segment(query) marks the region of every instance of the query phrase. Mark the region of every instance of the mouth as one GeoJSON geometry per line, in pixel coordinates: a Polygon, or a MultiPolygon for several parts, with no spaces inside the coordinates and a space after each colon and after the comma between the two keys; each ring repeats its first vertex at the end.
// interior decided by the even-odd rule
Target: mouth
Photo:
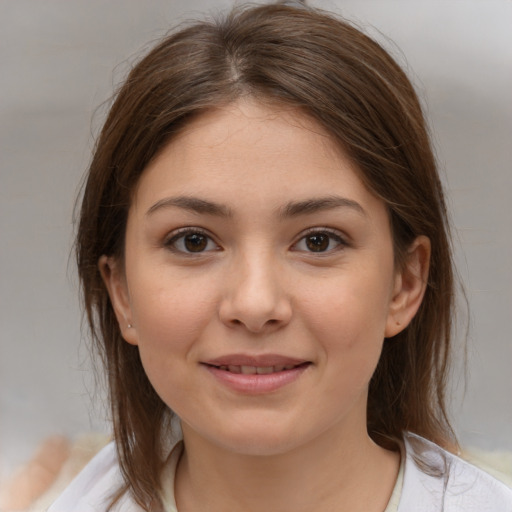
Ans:
{"type": "Polygon", "coordinates": [[[253,375],[265,375],[288,371],[311,364],[312,363],[306,361],[298,364],[292,364],[284,365],[282,364],[270,366],[233,365],[215,365],[206,363],[208,366],[216,368],[220,370],[236,374],[253,375]]]}
{"type": "Polygon", "coordinates": [[[257,395],[276,392],[280,389],[288,386],[302,377],[313,363],[310,361],[275,355],[251,356],[239,355],[230,355],[201,363],[218,382],[237,393],[257,395]]]}

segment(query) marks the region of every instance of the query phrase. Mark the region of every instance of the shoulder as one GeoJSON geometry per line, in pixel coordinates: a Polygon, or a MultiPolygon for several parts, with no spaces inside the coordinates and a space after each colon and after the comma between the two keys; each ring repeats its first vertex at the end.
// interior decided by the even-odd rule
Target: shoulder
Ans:
{"type": "Polygon", "coordinates": [[[430,512],[438,511],[451,512],[467,511],[484,512],[512,512],[512,490],[492,476],[441,448],[435,444],[419,436],[407,432],[404,436],[405,454],[405,468],[402,495],[400,503],[399,512],[404,512],[412,510],[430,512]]]}
{"type": "MultiPolygon", "coordinates": [[[[119,466],[114,443],[112,442],[100,451],[83,469],[48,510],[47,512],[105,512],[113,493],[122,485],[123,481],[119,466]]],[[[142,510],[125,495],[115,508],[115,512],[138,512],[142,510]]]]}

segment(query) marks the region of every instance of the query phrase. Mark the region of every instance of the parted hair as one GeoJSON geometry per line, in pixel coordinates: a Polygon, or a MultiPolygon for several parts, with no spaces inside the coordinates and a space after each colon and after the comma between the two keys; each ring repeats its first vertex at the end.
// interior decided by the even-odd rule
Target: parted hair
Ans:
{"type": "Polygon", "coordinates": [[[396,265],[402,265],[408,248],[417,235],[426,235],[431,241],[431,257],[428,283],[423,302],[411,323],[400,333],[384,343],[382,355],[370,383],[367,413],[368,434],[380,445],[393,449],[393,440],[400,439],[403,431],[412,431],[446,447],[455,441],[446,412],[446,387],[449,370],[454,294],[454,281],[448,220],[444,197],[421,104],[405,72],[381,46],[348,22],[317,9],[274,4],[236,8],[222,18],[190,23],[164,38],[133,67],[115,95],[107,118],[98,137],[81,196],[76,243],[76,253],[84,306],[93,339],[106,368],[115,443],[125,486],[117,491],[117,498],[127,491],[144,510],[156,510],[172,412],[156,393],[144,372],[137,347],[124,341],[98,267],[100,256],[107,255],[123,260],[125,229],[133,191],[149,162],[197,115],[245,96],[294,107],[319,123],[354,163],[365,186],[385,203],[390,217],[396,265]]]}

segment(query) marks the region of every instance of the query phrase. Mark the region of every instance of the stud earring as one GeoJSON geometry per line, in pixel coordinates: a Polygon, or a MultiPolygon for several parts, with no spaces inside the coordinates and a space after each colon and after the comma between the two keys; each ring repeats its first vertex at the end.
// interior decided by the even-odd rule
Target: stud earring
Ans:
{"type": "Polygon", "coordinates": [[[127,328],[130,329],[133,327],[132,324],[127,324],[127,328]]]}

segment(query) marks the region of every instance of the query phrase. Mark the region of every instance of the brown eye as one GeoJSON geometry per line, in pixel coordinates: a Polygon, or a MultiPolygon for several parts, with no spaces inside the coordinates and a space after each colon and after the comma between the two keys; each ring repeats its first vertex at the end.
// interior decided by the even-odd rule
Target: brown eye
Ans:
{"type": "Polygon", "coordinates": [[[189,254],[194,254],[219,250],[219,246],[215,243],[209,235],[199,230],[185,228],[184,230],[180,230],[166,242],[164,244],[167,248],[176,253],[189,254]]]}
{"type": "Polygon", "coordinates": [[[320,234],[315,234],[305,237],[305,243],[308,249],[313,252],[322,252],[326,251],[329,247],[330,243],[330,236],[324,233],[318,233],[320,234]]]}
{"type": "Polygon", "coordinates": [[[322,230],[312,230],[293,245],[292,250],[310,253],[330,253],[343,248],[348,245],[342,236],[338,232],[327,230],[322,230]]]}
{"type": "Polygon", "coordinates": [[[192,252],[201,252],[205,250],[207,246],[208,242],[208,238],[204,235],[197,233],[192,234],[184,236],[184,245],[187,251],[192,252]]]}

